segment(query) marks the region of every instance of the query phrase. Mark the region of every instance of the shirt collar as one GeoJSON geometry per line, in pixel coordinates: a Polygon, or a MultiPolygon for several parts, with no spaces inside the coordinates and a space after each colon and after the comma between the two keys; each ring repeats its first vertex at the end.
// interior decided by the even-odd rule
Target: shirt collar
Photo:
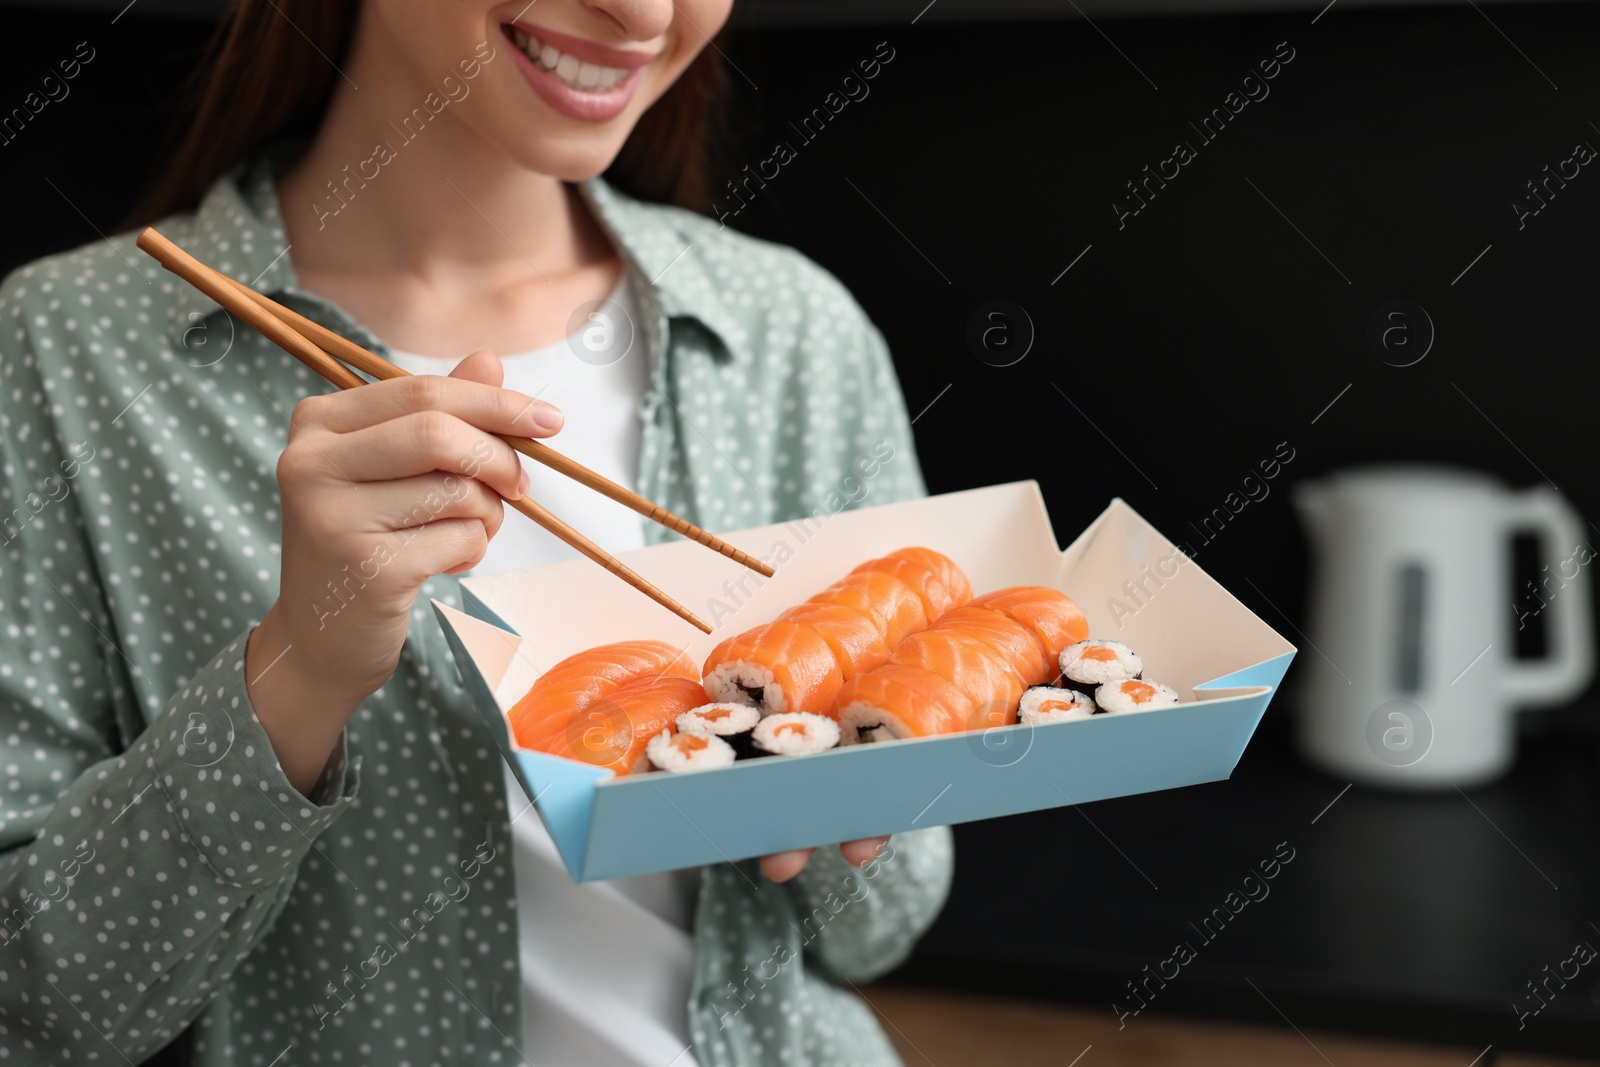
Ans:
{"type": "MultiPolygon", "coordinates": [[[[280,160],[271,150],[250,163],[235,169],[214,183],[201,200],[185,236],[179,239],[186,251],[204,263],[276,299],[299,292],[271,179],[280,160]]],[[[168,331],[175,344],[183,345],[185,334],[199,322],[221,311],[220,305],[195,287],[175,280],[176,290],[168,331]]]]}
{"type": "MultiPolygon", "coordinates": [[[[329,302],[299,290],[273,180],[304,145],[278,144],[219,179],[204,196],[182,241],[187,251],[206,264],[347,334],[369,347],[387,350],[383,343],[329,302]]],[[[662,319],[692,318],[719,337],[726,351],[736,359],[746,354],[749,332],[728,306],[708,264],[705,247],[711,222],[684,210],[634,200],[597,177],[578,184],[578,190],[644,285],[646,304],[654,303],[662,319]]],[[[215,301],[190,285],[178,282],[168,330],[175,344],[183,344],[184,335],[198,323],[222,310],[215,301]]]]}

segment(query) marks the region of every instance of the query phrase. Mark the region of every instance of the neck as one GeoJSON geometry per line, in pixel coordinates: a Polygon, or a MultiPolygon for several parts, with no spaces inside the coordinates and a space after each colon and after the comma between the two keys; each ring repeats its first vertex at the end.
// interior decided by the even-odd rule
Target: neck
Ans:
{"type": "Polygon", "coordinates": [[[440,87],[415,74],[376,22],[362,26],[322,123],[307,152],[278,180],[277,189],[296,266],[302,272],[351,276],[405,273],[427,279],[447,278],[473,285],[503,283],[530,275],[555,274],[580,265],[592,256],[592,224],[573,193],[557,178],[523,169],[459,118],[460,105],[448,101],[436,115],[423,103],[432,92],[434,106],[447,99],[440,87]],[[415,110],[429,118],[404,124],[415,110]]]}

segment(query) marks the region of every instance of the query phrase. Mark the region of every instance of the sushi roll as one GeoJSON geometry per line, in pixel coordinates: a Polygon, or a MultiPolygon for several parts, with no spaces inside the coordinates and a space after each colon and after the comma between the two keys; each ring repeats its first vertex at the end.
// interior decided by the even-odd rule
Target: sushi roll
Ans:
{"type": "Polygon", "coordinates": [[[851,574],[871,570],[887,573],[905,581],[917,591],[928,620],[936,620],[947,611],[966,604],[972,599],[973,591],[968,578],[949,557],[925,547],[907,547],[880,558],[861,564],[851,574]]]}
{"type": "Polygon", "coordinates": [[[1143,666],[1141,657],[1125,644],[1107,640],[1083,640],[1061,651],[1059,665],[1064,687],[1091,695],[1102,685],[1141,677],[1143,666]]]}
{"type": "Polygon", "coordinates": [[[1106,712],[1115,713],[1149,709],[1170,706],[1179,703],[1179,696],[1174,689],[1158,682],[1130,679],[1100,686],[1095,693],[1095,703],[1106,712]]]}
{"type": "Polygon", "coordinates": [[[857,570],[811,598],[808,603],[848,608],[866,614],[890,649],[906,636],[927,626],[930,622],[921,592],[906,580],[887,571],[868,569],[857,570]]]}
{"type": "MultiPolygon", "coordinates": [[[[920,669],[941,678],[962,695],[963,707],[954,725],[955,730],[991,728],[1015,722],[1016,708],[1026,686],[1007,651],[987,641],[982,634],[949,621],[960,612],[952,612],[933,627],[910,636],[897,647],[890,660],[890,665],[920,669]]],[[[918,709],[904,709],[914,716],[918,709]]]]}
{"type": "Polygon", "coordinates": [[[774,755],[794,755],[812,753],[836,747],[840,741],[840,727],[835,721],[825,716],[801,712],[768,715],[758,723],[753,732],[753,743],[758,750],[774,755]]]}
{"type": "Polygon", "coordinates": [[[975,598],[970,606],[985,608],[1010,618],[1032,632],[1048,662],[1055,665],[1062,650],[1088,638],[1088,623],[1083,613],[1070,598],[1060,591],[1040,586],[1019,586],[1001,589],[975,598]]]}
{"type": "Polygon", "coordinates": [[[799,623],[813,630],[828,646],[834,654],[843,681],[883,663],[888,657],[890,648],[873,617],[862,611],[839,605],[808,602],[786,611],[778,617],[783,621],[799,623]]]}
{"type": "Polygon", "coordinates": [[[840,694],[838,716],[843,745],[879,742],[952,733],[966,729],[974,714],[974,705],[970,697],[940,675],[920,667],[889,663],[845,684],[840,694]]]}
{"type": "Polygon", "coordinates": [[[648,770],[647,744],[663,730],[669,730],[679,715],[704,703],[704,690],[698,681],[681,677],[650,674],[637,678],[592,702],[568,719],[564,727],[536,748],[542,752],[608,769],[620,776],[648,770]]]}
{"type": "Polygon", "coordinates": [[[1031,687],[1024,692],[1021,699],[1019,713],[1020,722],[1031,725],[1040,725],[1086,718],[1100,712],[1091,697],[1076,690],[1039,685],[1031,687]]]}
{"type": "Polygon", "coordinates": [[[731,746],[738,758],[746,758],[756,754],[753,749],[752,731],[760,719],[760,713],[755,708],[735,703],[713,703],[699,706],[677,716],[676,727],[679,732],[720,738],[731,746]]]}
{"type": "Polygon", "coordinates": [[[780,619],[728,639],[715,649],[705,664],[703,687],[711,702],[740,704],[757,709],[761,714],[826,711],[844,682],[839,661],[823,636],[810,626],[780,619]]]}
{"type": "Polygon", "coordinates": [[[862,564],[839,581],[778,616],[775,620],[727,639],[716,647],[704,663],[702,675],[709,700],[753,706],[764,715],[793,712],[831,713],[841,686],[885,662],[898,642],[930,625],[935,613],[961,603],[970,596],[970,585],[953,561],[930,550],[912,548],[862,564]]]}
{"type": "Polygon", "coordinates": [[[651,765],[657,769],[671,773],[690,773],[728,766],[734,762],[735,754],[733,747],[721,738],[704,734],[664,730],[650,738],[646,746],[646,754],[651,765]]]}
{"type": "Polygon", "coordinates": [[[672,677],[699,678],[692,661],[677,647],[656,641],[627,641],[594,647],[560,661],[543,674],[508,713],[509,724],[519,747],[542,751],[566,731],[570,723],[592,704],[641,679],[672,677]]]}

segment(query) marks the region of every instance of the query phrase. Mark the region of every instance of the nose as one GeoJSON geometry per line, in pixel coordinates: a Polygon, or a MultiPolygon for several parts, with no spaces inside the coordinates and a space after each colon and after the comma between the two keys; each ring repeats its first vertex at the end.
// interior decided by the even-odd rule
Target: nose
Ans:
{"type": "Polygon", "coordinates": [[[674,0],[585,0],[585,6],[613,22],[629,40],[648,41],[661,37],[671,25],[675,16],[674,0]]]}

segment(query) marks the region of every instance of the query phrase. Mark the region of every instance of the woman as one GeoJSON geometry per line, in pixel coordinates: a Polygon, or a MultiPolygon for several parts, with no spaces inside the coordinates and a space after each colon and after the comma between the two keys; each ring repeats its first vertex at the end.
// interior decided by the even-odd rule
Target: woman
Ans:
{"type": "Polygon", "coordinates": [[[595,176],[606,170],[642,197],[685,200],[708,182],[699,151],[721,60],[701,51],[726,20],[730,0],[462,0],[242,0],[223,29],[198,112],[143,217],[198,257],[419,372],[441,372],[340,393],[142,256],[129,233],[18,270],[0,289],[0,612],[0,732],[9,754],[0,773],[0,1042],[14,1062],[142,1062],[158,1052],[185,1063],[893,1063],[871,1012],[844,987],[892,967],[936,914],[949,881],[950,841],[944,829],[868,841],[620,883],[571,886],[461,686],[425,598],[458,603],[453,574],[534,563],[562,551],[518,517],[502,531],[503,498],[529,492],[616,551],[664,534],[539,468],[526,468],[495,433],[535,435],[708,528],[734,528],[838,509],[839,492],[877,504],[922,492],[906,417],[881,337],[834,279],[796,253],[740,236],[690,212],[638,200],[595,176]]]}

